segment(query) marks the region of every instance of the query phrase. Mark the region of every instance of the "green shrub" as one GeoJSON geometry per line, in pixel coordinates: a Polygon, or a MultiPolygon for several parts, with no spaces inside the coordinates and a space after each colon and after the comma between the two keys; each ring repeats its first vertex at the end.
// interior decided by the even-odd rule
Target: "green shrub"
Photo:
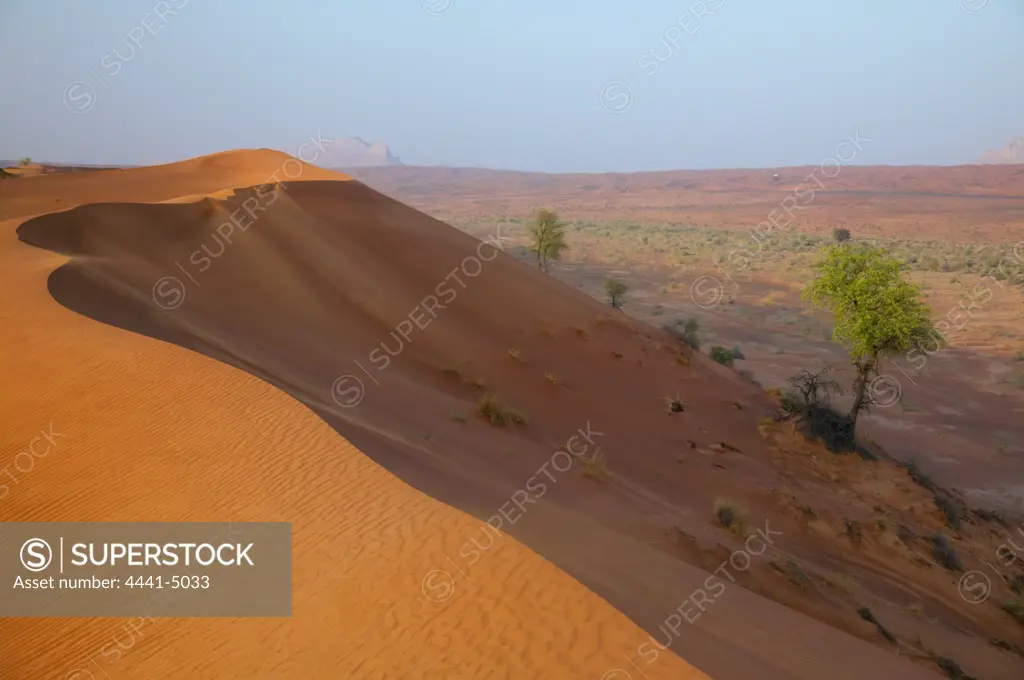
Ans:
{"type": "Polygon", "coordinates": [[[734,356],[731,350],[721,346],[716,345],[711,348],[709,355],[716,362],[726,366],[732,366],[734,362],[734,356]]]}
{"type": "Polygon", "coordinates": [[[609,278],[605,283],[605,290],[609,297],[609,301],[611,306],[616,309],[621,309],[624,303],[625,295],[628,290],[628,286],[624,283],[614,278],[609,278]]]}
{"type": "Polygon", "coordinates": [[[699,352],[701,346],[701,342],[699,336],[699,321],[692,317],[685,320],[678,320],[670,324],[666,324],[663,328],[674,336],[678,340],[699,352]]]}
{"type": "Polygon", "coordinates": [[[1015,599],[1006,602],[1002,605],[1002,609],[1016,619],[1018,623],[1024,624],[1024,599],[1015,599]]]}

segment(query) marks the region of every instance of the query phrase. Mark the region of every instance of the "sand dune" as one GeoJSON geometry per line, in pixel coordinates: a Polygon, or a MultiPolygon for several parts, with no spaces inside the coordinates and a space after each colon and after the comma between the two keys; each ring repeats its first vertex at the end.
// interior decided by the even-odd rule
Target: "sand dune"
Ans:
{"type": "MultiPolygon", "coordinates": [[[[0,312],[10,429],[4,454],[50,421],[68,437],[63,454],[41,462],[0,508],[5,520],[283,520],[295,523],[294,617],[286,621],[154,620],[136,649],[105,670],[111,677],[596,678],[706,677],[690,663],[716,678],[935,678],[935,664],[909,660],[848,633],[856,624],[829,625],[739,586],[729,586],[695,623],[674,628],[669,648],[651,656],[649,635],[666,637],[665,622],[714,569],[693,555],[729,554],[728,539],[710,524],[712,502],[724,492],[743,501],[759,528],[771,515],[788,545],[774,547],[750,574],[770,574],[769,562],[793,557],[804,524],[777,515],[778,451],[757,428],[774,404],[760,389],[731,371],[678,348],[669,336],[634,321],[481,243],[339,174],[307,166],[274,151],[233,152],[160,167],[15,180],[3,185],[0,312]],[[554,452],[578,433],[587,433],[608,462],[609,473],[597,481],[581,474],[581,462],[561,470],[554,452]],[[529,416],[525,428],[498,428],[475,415],[478,398],[493,393],[529,416]],[[441,603],[424,594],[424,577],[439,574],[455,587],[441,603]],[[664,400],[677,395],[686,411],[668,415],[664,400]],[[477,546],[477,561],[467,561],[463,548],[477,546]],[[512,534],[494,535],[484,519],[512,534]]],[[[0,625],[0,648],[9,677],[59,676],[99,649],[121,623],[113,620],[7,621],[0,625]]],[[[1020,666],[1002,665],[969,644],[994,679],[1012,677],[1020,666]]],[[[957,607],[955,584],[940,606],[957,607]]]]}
{"type": "MultiPolygon", "coordinates": [[[[261,381],[200,355],[93,321],[59,306],[48,294],[46,278],[65,258],[14,241],[14,221],[7,221],[0,256],[7,284],[3,288],[3,372],[14,389],[5,391],[5,455],[49,423],[65,437],[51,459],[40,462],[1,506],[5,521],[280,520],[295,522],[294,618],[286,621],[152,620],[138,631],[134,642],[116,662],[98,653],[112,638],[130,646],[123,620],[6,620],[2,625],[2,678],[61,677],[82,668],[78,677],[337,678],[597,677],[617,662],[613,651],[633,644],[643,633],[598,597],[511,539],[504,539],[449,602],[431,603],[420,590],[423,576],[445,564],[445,554],[480,529],[480,523],[418,493],[359,453],[299,402],[261,381]]],[[[83,229],[56,245],[60,251],[98,242],[113,248],[167,245],[151,238],[161,226],[134,222],[141,206],[90,206],[64,215],[78,226],[116,224],[115,230],[139,236],[137,242],[83,229]]],[[[168,187],[171,177],[151,174],[159,189],[139,179],[139,194],[150,200],[166,200],[174,192],[214,191],[222,188],[219,162],[189,171],[180,186],[168,187]]],[[[664,659],[651,677],[706,677],[674,657],[664,659]]],[[[169,223],[203,205],[163,207],[169,223]]],[[[116,178],[121,200],[140,199],[116,178]]],[[[262,166],[238,184],[265,179],[262,166]]],[[[95,190],[110,196],[102,186],[88,185],[79,196],[95,190]]]]}

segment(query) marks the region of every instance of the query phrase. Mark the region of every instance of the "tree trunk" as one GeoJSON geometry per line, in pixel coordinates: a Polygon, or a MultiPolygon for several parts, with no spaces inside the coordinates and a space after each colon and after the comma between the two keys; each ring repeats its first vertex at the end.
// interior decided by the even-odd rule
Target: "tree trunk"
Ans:
{"type": "Polygon", "coordinates": [[[863,407],[865,399],[865,394],[867,386],[867,374],[864,365],[857,365],[858,374],[854,384],[854,401],[849,414],[853,430],[855,431],[858,416],[863,407]]]}
{"type": "Polygon", "coordinates": [[[867,400],[866,392],[868,387],[868,380],[870,375],[874,370],[877,364],[877,354],[876,354],[860,363],[855,364],[858,374],[854,384],[854,401],[849,415],[854,432],[856,429],[856,425],[859,414],[863,409],[867,400]]]}

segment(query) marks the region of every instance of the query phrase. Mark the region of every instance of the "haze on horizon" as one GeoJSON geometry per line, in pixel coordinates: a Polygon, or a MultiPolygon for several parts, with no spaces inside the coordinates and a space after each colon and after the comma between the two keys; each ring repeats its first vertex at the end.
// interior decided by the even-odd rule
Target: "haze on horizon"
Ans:
{"type": "Polygon", "coordinates": [[[241,0],[205,3],[194,0],[109,0],[103,3],[46,0],[0,4],[0,34],[7,62],[0,76],[0,158],[100,164],[157,164],[229,149],[271,147],[293,153],[309,137],[349,137],[386,142],[405,163],[558,172],[627,172],[644,170],[762,167],[817,164],[858,131],[872,141],[856,164],[962,164],[1024,132],[1024,4],[1013,0],[794,0],[784,4],[750,0],[651,0],[642,4],[591,0],[587,2],[409,0],[393,3],[241,0]]]}

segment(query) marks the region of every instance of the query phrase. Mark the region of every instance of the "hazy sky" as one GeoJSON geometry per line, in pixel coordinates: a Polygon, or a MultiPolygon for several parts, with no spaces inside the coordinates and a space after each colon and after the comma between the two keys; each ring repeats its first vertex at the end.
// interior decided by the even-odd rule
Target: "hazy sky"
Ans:
{"type": "Polygon", "coordinates": [[[551,171],[612,171],[817,164],[857,131],[872,140],[854,161],[858,164],[962,164],[1024,132],[1024,3],[1020,0],[618,0],[165,0],[0,0],[0,44],[4,45],[0,84],[0,158],[30,157],[57,162],[150,164],[240,147],[270,147],[292,152],[311,135],[385,141],[406,164],[465,166],[551,171]]]}

